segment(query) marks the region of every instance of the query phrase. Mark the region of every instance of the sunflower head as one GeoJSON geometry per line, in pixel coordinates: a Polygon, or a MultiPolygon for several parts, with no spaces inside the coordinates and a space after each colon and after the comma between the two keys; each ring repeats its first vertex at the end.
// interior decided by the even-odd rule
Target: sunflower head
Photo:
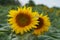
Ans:
{"type": "Polygon", "coordinates": [[[30,7],[26,8],[26,7],[21,8],[23,7],[18,7],[18,10],[11,10],[9,11],[9,15],[8,16],[12,18],[8,19],[9,23],[10,25],[11,23],[11,29],[12,27],[13,31],[15,31],[16,34],[20,34],[18,33],[23,34],[25,32],[30,31],[30,29],[35,28],[37,27],[35,25],[39,24],[38,23],[37,19],[38,21],[38,15],[39,17],[38,12],[32,12],[32,8],[30,7]]]}
{"type": "Polygon", "coordinates": [[[33,34],[38,35],[39,35],[45,32],[46,31],[48,31],[50,24],[49,16],[48,18],[47,15],[43,16],[43,14],[40,14],[39,19],[38,18],[39,23],[38,24],[40,25],[36,25],[37,27],[36,29],[35,27],[33,34]]]}
{"type": "Polygon", "coordinates": [[[48,11],[51,13],[55,12],[54,11],[53,7],[52,9],[51,7],[48,11]]]}
{"type": "Polygon", "coordinates": [[[57,10],[56,15],[56,16],[60,16],[60,10],[57,10]]]}

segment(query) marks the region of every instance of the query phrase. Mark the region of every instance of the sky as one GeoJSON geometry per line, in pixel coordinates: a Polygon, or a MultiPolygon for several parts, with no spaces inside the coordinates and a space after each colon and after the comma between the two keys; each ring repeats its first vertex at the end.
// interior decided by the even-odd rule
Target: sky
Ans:
{"type": "MultiPolygon", "coordinates": [[[[34,4],[43,4],[49,7],[54,7],[52,6],[60,7],[60,0],[32,0],[36,3],[34,4]]],[[[29,0],[19,0],[19,1],[22,5],[22,6],[26,4],[26,2],[27,4],[29,0]]]]}

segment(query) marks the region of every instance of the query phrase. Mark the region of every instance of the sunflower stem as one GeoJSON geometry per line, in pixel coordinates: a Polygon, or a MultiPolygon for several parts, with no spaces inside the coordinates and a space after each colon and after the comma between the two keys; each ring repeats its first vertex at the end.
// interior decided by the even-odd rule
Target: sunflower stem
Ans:
{"type": "Polygon", "coordinates": [[[18,35],[18,40],[24,40],[24,36],[22,35],[18,35]]]}
{"type": "Polygon", "coordinates": [[[35,35],[31,34],[28,36],[28,40],[38,40],[38,37],[35,35]]]}
{"type": "Polygon", "coordinates": [[[11,32],[9,39],[10,40],[14,39],[13,38],[13,33],[11,32]]]}

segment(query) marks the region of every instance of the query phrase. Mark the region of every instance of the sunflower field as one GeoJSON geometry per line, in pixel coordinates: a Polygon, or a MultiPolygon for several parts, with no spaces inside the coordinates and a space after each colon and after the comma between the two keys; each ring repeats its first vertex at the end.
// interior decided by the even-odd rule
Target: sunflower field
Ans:
{"type": "Polygon", "coordinates": [[[12,1],[5,0],[7,1],[1,0],[0,3],[0,40],[60,40],[60,8],[56,7],[52,7],[50,8],[45,5],[41,4],[36,5],[36,4],[31,0],[26,4],[23,6],[19,3],[18,2],[16,3],[17,2],[10,0],[12,1]]]}

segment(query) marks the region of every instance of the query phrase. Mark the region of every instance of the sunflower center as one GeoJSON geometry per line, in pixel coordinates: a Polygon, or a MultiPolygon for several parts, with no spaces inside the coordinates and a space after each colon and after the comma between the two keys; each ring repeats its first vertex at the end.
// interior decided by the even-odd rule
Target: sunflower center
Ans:
{"type": "Polygon", "coordinates": [[[44,24],[44,22],[42,18],[40,18],[38,19],[39,23],[37,24],[40,24],[35,26],[37,26],[36,30],[37,29],[43,28],[42,27],[44,24]]]}
{"type": "Polygon", "coordinates": [[[23,27],[29,25],[31,21],[31,17],[30,16],[26,14],[20,13],[20,14],[16,16],[16,23],[21,27],[23,27]]]}

